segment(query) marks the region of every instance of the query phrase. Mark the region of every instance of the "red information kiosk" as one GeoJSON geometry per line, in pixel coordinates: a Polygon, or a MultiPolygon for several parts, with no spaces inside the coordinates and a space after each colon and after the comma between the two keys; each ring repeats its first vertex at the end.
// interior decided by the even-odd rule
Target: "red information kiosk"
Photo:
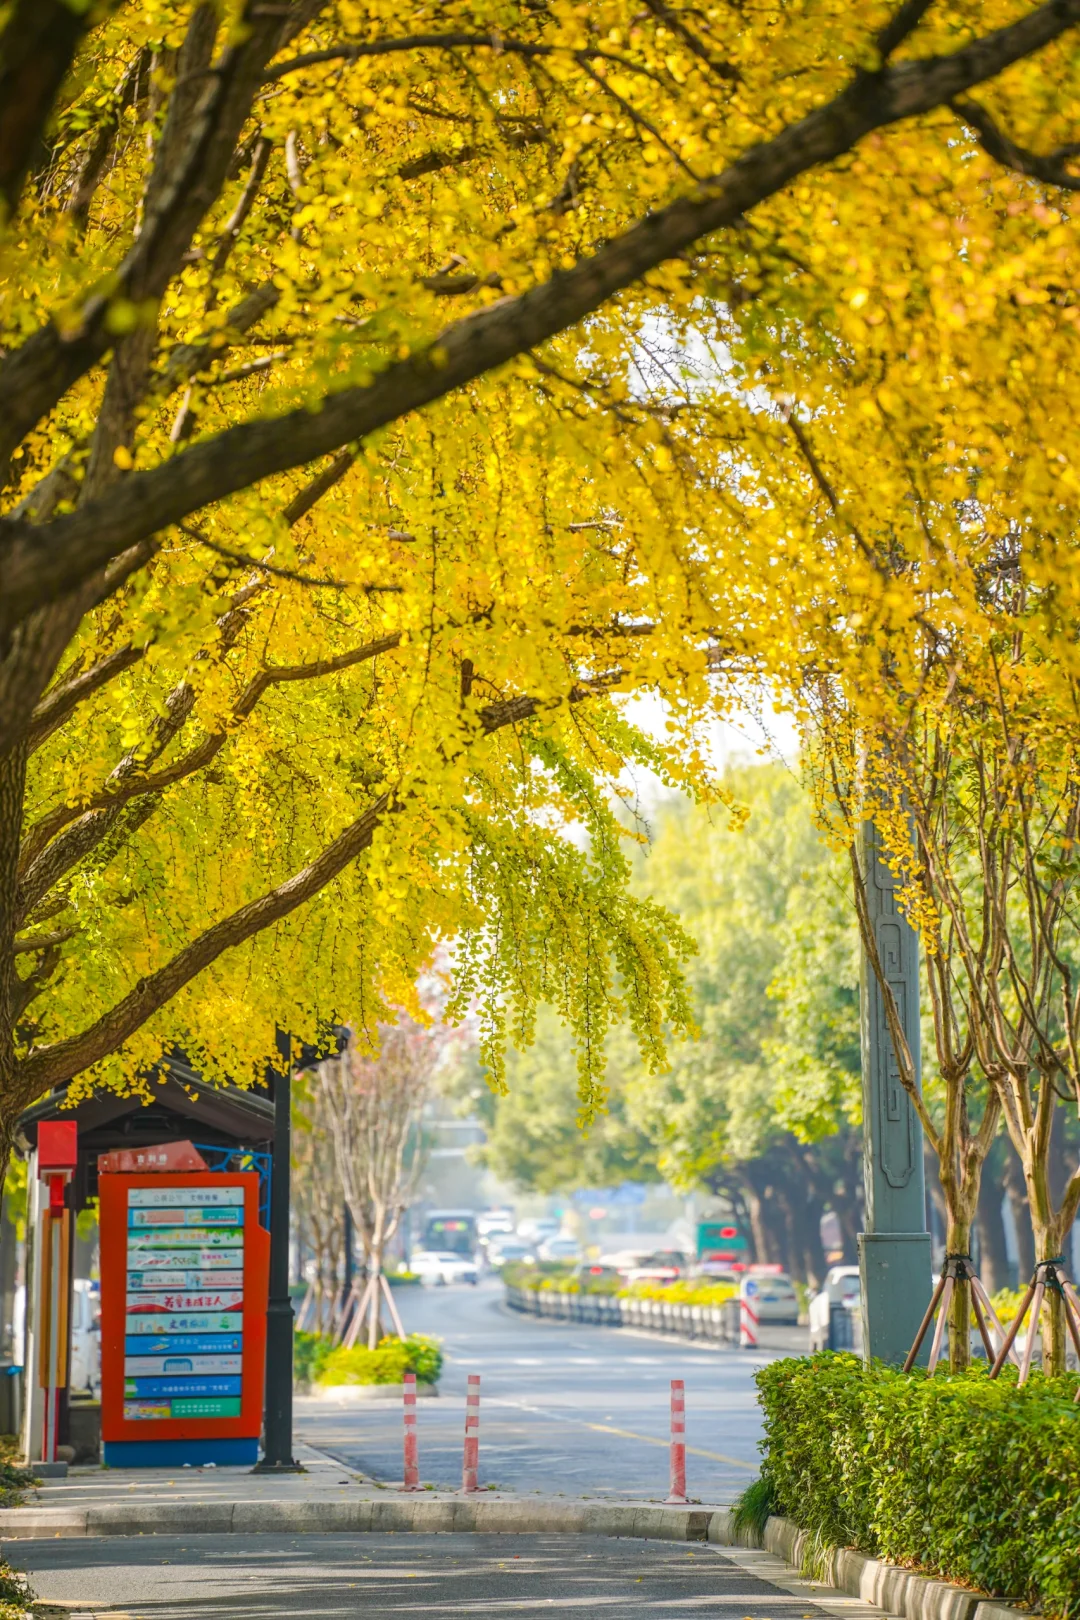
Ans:
{"type": "Polygon", "coordinates": [[[260,1221],[259,1176],[254,1172],[207,1172],[112,1173],[103,1165],[99,1174],[102,1350],[102,1433],[105,1464],[126,1467],[256,1463],[262,1423],[270,1237],[260,1221]]]}

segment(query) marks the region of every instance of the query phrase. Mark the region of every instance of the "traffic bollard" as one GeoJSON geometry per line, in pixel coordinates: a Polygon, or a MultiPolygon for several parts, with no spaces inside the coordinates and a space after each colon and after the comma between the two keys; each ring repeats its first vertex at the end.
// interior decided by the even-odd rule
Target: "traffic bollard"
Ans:
{"type": "Polygon", "coordinates": [[[685,1393],[683,1380],[673,1379],[670,1386],[670,1489],[667,1503],[686,1503],[686,1459],[685,1436],[685,1393]]]}
{"type": "Polygon", "coordinates": [[[417,1414],[416,1401],[416,1377],[414,1372],[406,1372],[403,1377],[404,1395],[404,1479],[402,1490],[406,1492],[420,1491],[418,1463],[417,1414]]]}
{"type": "Polygon", "coordinates": [[[756,1347],[758,1342],[757,1334],[758,1326],[758,1317],[754,1301],[743,1296],[740,1300],[740,1326],[739,1343],[742,1348],[756,1347]]]}
{"type": "Polygon", "coordinates": [[[469,1374],[468,1379],[464,1448],[462,1490],[465,1493],[477,1492],[479,1428],[480,1374],[469,1374]]]}

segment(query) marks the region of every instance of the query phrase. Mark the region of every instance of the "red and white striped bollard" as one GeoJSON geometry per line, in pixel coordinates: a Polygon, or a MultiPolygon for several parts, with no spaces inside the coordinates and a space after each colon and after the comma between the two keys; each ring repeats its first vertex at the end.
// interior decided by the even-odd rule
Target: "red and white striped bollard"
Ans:
{"type": "Polygon", "coordinates": [[[468,1378],[463,1465],[462,1492],[467,1493],[477,1492],[479,1432],[480,1374],[469,1374],[468,1378]]]}
{"type": "Polygon", "coordinates": [[[744,1283],[740,1291],[739,1310],[740,1308],[739,1343],[741,1348],[755,1348],[758,1342],[757,1334],[759,1317],[756,1305],[756,1285],[751,1281],[748,1292],[748,1284],[744,1283]]]}
{"type": "Polygon", "coordinates": [[[670,1489],[667,1503],[687,1503],[686,1488],[685,1409],[685,1393],[683,1380],[673,1379],[670,1385],[670,1489]]]}
{"type": "Polygon", "coordinates": [[[406,1492],[420,1491],[418,1463],[418,1451],[416,1393],[416,1377],[414,1372],[406,1372],[403,1379],[404,1391],[404,1479],[402,1490],[406,1492]]]}

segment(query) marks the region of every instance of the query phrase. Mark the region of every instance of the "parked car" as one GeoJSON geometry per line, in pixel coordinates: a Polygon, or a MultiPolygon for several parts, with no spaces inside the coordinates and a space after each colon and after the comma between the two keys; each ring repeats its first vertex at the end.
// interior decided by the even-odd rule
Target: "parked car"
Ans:
{"type": "Polygon", "coordinates": [[[799,1311],[798,1295],[790,1278],[781,1272],[754,1276],[757,1289],[756,1296],[759,1323],[797,1326],[799,1311]]]}
{"type": "Polygon", "coordinates": [[[530,1264],[535,1261],[535,1253],[529,1244],[512,1234],[492,1236],[487,1245],[487,1259],[494,1269],[510,1262],[530,1264]]]}
{"type": "Polygon", "coordinates": [[[410,1269],[426,1285],[443,1286],[449,1283],[463,1282],[475,1285],[478,1281],[478,1271],[474,1261],[451,1251],[421,1250],[413,1253],[410,1263],[410,1269]]]}
{"type": "Polygon", "coordinates": [[[861,1294],[860,1272],[858,1266],[834,1266],[827,1272],[823,1287],[809,1302],[810,1353],[831,1348],[830,1325],[832,1307],[839,1305],[852,1309],[858,1306],[861,1294]]]}
{"type": "Polygon", "coordinates": [[[476,1218],[476,1228],[481,1239],[502,1235],[511,1235],[514,1231],[514,1218],[512,1210],[508,1208],[492,1208],[479,1213],[476,1218]]]}
{"type": "Polygon", "coordinates": [[[76,1279],[73,1284],[71,1336],[71,1361],[69,1386],[72,1393],[87,1394],[96,1399],[100,1397],[101,1381],[101,1325],[99,1284],[83,1279],[76,1279]]]}
{"type": "Polygon", "coordinates": [[[557,1234],[546,1239],[537,1247],[537,1258],[542,1261],[578,1261],[581,1257],[581,1246],[575,1238],[562,1234],[557,1234]]]}

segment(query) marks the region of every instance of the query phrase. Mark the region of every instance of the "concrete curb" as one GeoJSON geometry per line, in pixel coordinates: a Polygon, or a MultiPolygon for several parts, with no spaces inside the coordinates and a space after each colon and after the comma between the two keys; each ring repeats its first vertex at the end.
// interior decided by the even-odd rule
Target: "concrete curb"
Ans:
{"type": "MultiPolygon", "coordinates": [[[[1035,1620],[1021,1609],[980,1597],[978,1593],[940,1578],[922,1575],[848,1549],[825,1548],[818,1566],[823,1583],[905,1620],[1035,1620]]],[[[758,1546],[796,1568],[801,1568],[811,1543],[810,1534],[784,1518],[769,1517],[762,1538],[734,1533],[729,1510],[720,1509],[713,1514],[707,1539],[720,1545],[758,1546]]]]}
{"type": "MultiPolygon", "coordinates": [[[[9,1540],[166,1534],[437,1533],[596,1535],[759,1548],[801,1569],[811,1538],[788,1519],[769,1517],[763,1538],[734,1531],[730,1509],[609,1502],[573,1502],[560,1499],[520,1500],[426,1496],[410,1498],[388,1497],[298,1501],[271,1500],[100,1504],[79,1508],[17,1508],[0,1510],[0,1538],[9,1540]]],[[[826,1548],[821,1560],[821,1582],[905,1620],[1035,1620],[1032,1616],[941,1579],[921,1575],[847,1549],[826,1548]]]]}
{"type": "Polygon", "coordinates": [[[449,1498],[426,1495],[420,1498],[381,1497],[338,1500],[98,1504],[80,1508],[0,1509],[0,1538],[9,1539],[162,1534],[389,1532],[511,1534],[539,1533],[605,1536],[704,1542],[708,1539],[713,1508],[650,1506],[631,1503],[579,1503],[563,1501],[449,1498]]]}

